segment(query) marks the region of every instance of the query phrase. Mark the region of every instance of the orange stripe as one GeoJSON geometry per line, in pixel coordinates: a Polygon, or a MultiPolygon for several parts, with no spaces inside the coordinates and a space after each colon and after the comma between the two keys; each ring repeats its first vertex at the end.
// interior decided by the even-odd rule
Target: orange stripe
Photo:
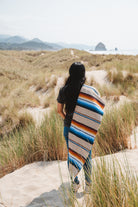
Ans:
{"type": "Polygon", "coordinates": [[[96,103],[103,109],[105,107],[100,103],[98,102],[100,101],[98,101],[94,98],[86,94],[84,94],[80,93],[79,96],[79,97],[84,98],[88,100],[92,101],[96,103]]]}
{"type": "Polygon", "coordinates": [[[94,98],[86,94],[84,94],[80,93],[79,97],[84,98],[88,100],[92,101],[96,103],[103,109],[105,107],[100,103],[98,102],[100,101],[98,101],[94,98]]]}
{"type": "Polygon", "coordinates": [[[89,127],[83,125],[73,120],[72,119],[72,124],[82,129],[87,131],[88,132],[92,133],[92,134],[96,135],[97,131],[94,130],[89,128],[89,127]]]}
{"type": "Polygon", "coordinates": [[[85,159],[80,156],[79,154],[75,152],[70,149],[69,150],[70,155],[71,154],[79,160],[84,164],[85,163],[85,159]]]}

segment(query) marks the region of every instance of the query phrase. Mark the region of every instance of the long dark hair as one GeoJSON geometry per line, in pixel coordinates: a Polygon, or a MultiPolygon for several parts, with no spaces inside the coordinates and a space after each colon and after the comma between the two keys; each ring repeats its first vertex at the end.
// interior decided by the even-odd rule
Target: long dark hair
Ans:
{"type": "Polygon", "coordinates": [[[65,84],[64,89],[65,98],[66,106],[66,111],[68,111],[68,108],[72,108],[74,110],[79,93],[82,86],[85,82],[85,68],[83,64],[79,62],[76,62],[72,64],[69,69],[69,76],[65,84]]]}

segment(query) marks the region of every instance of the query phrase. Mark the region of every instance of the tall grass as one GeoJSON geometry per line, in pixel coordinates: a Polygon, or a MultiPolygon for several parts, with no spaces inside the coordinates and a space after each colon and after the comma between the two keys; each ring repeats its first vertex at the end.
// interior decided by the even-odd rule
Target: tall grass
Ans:
{"type": "MultiPolygon", "coordinates": [[[[71,64],[75,61],[83,61],[86,67],[86,70],[91,70],[94,66],[96,70],[101,68],[110,71],[114,68],[118,71],[118,75],[114,78],[114,82],[112,87],[105,86],[100,88],[101,94],[108,96],[115,94],[118,95],[122,94],[135,96],[137,84],[137,80],[134,73],[137,73],[138,65],[138,56],[109,55],[94,55],[87,52],[73,49],[74,55],[70,54],[72,49],[64,49],[56,52],[48,51],[0,51],[0,101],[1,99],[0,108],[0,114],[3,118],[3,123],[0,127],[3,128],[2,133],[6,132],[3,125],[7,125],[6,128],[10,131],[19,121],[15,115],[14,110],[19,111],[22,107],[32,106],[30,107],[41,105],[41,102],[38,97],[38,91],[43,94],[44,92],[53,91],[56,84],[59,76],[63,76],[68,70],[71,64]],[[125,80],[118,82],[117,80],[122,70],[126,70],[130,73],[125,80]],[[36,91],[30,91],[29,88],[33,85],[36,91]],[[7,124],[7,120],[12,122],[12,127],[7,124]],[[51,76],[52,73],[53,79],[51,76]]],[[[46,100],[42,105],[45,107],[49,104],[46,100]]],[[[49,102],[52,104],[55,102],[55,97],[49,102]]]]}
{"type": "MultiPolygon", "coordinates": [[[[89,189],[89,194],[85,194],[85,190],[84,176],[79,177],[81,178],[80,182],[82,185],[82,189],[84,193],[83,195],[82,191],[77,193],[78,194],[74,194],[70,188],[63,183],[62,186],[62,199],[64,203],[64,206],[69,207],[67,206],[74,207],[84,207],[82,206],[91,207],[137,207],[138,199],[138,175],[137,175],[135,170],[131,168],[126,155],[125,153],[123,154],[120,153],[121,156],[109,155],[102,157],[100,157],[93,159],[92,172],[91,178],[92,180],[92,184],[89,189]],[[82,198],[83,199],[79,199],[77,198],[82,198]]],[[[62,176],[61,174],[61,178],[62,180],[62,176]]]]}
{"type": "Polygon", "coordinates": [[[128,148],[128,140],[133,128],[134,128],[135,124],[136,117],[135,114],[135,110],[132,104],[128,102],[125,102],[119,105],[115,105],[109,108],[106,108],[105,113],[103,117],[102,123],[99,129],[98,133],[96,137],[96,142],[94,148],[95,146],[97,153],[100,149],[101,153],[103,153],[105,154],[113,152],[112,153],[119,151],[123,149],[128,148]]]}
{"type": "MultiPolygon", "coordinates": [[[[54,109],[49,118],[46,115],[44,122],[37,128],[31,118],[27,117],[20,117],[20,122],[14,130],[10,133],[6,135],[1,137],[0,142],[0,160],[1,176],[7,172],[11,172],[11,171],[28,163],[41,160],[66,160],[67,156],[66,144],[63,135],[63,123],[61,119],[54,109]]],[[[136,123],[135,111],[130,103],[125,103],[117,107],[113,107],[105,111],[102,123],[96,138],[93,148],[93,157],[97,156],[110,153],[119,151],[123,149],[128,148],[128,139],[134,126],[137,122],[136,123]]]]}
{"type": "Polygon", "coordinates": [[[7,172],[11,172],[11,171],[28,163],[41,160],[54,160],[65,159],[67,154],[66,153],[66,145],[63,136],[63,134],[62,129],[63,131],[62,121],[55,111],[54,110],[51,114],[50,119],[46,116],[44,121],[41,126],[36,128],[33,122],[29,122],[26,126],[23,119],[21,123],[20,122],[21,125],[17,128],[13,130],[15,131],[11,133],[6,136],[2,137],[1,141],[0,142],[0,176],[1,176],[7,172]]]}
{"type": "Polygon", "coordinates": [[[136,76],[132,73],[127,73],[125,77],[121,71],[109,71],[107,77],[110,82],[112,82],[115,87],[119,90],[121,94],[129,95],[136,91],[136,89],[138,86],[138,81],[137,76],[136,76]]]}
{"type": "Polygon", "coordinates": [[[138,202],[138,177],[135,173],[135,172],[131,170],[129,165],[125,157],[124,158],[121,162],[115,157],[113,157],[108,160],[105,155],[104,159],[102,156],[98,161],[98,158],[95,162],[93,167],[92,178],[92,185],[89,196],[86,200],[86,206],[89,207],[136,207],[138,202]]]}
{"type": "Polygon", "coordinates": [[[108,55],[107,57],[103,56],[102,62],[99,67],[100,68],[106,68],[104,69],[109,70],[115,68],[118,70],[116,71],[127,71],[133,73],[137,73],[138,69],[138,56],[126,55],[108,55]]]}

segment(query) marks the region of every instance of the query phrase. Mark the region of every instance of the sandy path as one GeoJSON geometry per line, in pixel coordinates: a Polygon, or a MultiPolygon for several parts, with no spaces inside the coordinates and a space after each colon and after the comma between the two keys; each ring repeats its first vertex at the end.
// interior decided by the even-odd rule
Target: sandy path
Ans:
{"type": "Polygon", "coordinates": [[[70,52],[73,57],[74,55],[74,51],[72,49],[70,52]]]}
{"type": "Polygon", "coordinates": [[[108,82],[106,78],[107,74],[108,73],[104,70],[93,70],[91,71],[87,71],[86,73],[86,77],[89,84],[91,84],[91,80],[93,80],[100,85],[108,84],[108,82]]]}
{"type": "Polygon", "coordinates": [[[38,162],[31,164],[27,165],[16,171],[3,177],[0,181],[0,201],[4,203],[7,207],[28,206],[26,207],[33,206],[33,207],[40,206],[43,204],[45,199],[48,206],[55,206],[55,204],[58,206],[62,207],[63,206],[61,197],[60,199],[59,197],[60,191],[60,187],[62,183],[59,168],[60,165],[62,168],[62,172],[63,182],[69,182],[68,172],[67,170],[66,161],[61,163],[56,161],[57,162],[38,162]],[[35,205],[35,204],[39,204],[40,205],[35,205]]]}
{"type": "MultiPolygon", "coordinates": [[[[64,192],[63,188],[66,187],[66,202],[70,202],[69,194],[70,182],[68,170],[66,161],[53,161],[51,162],[38,162],[27,165],[18,170],[14,171],[14,172],[7,175],[0,179],[0,202],[5,204],[5,206],[10,207],[37,207],[46,206],[57,207],[61,207],[65,206],[64,199],[64,192]]],[[[138,173],[138,149],[134,149],[132,150],[128,150],[111,155],[107,155],[103,157],[99,158],[100,157],[93,159],[93,168],[97,161],[103,158],[108,162],[112,162],[113,155],[120,163],[123,163],[125,158],[127,158],[129,164],[131,169],[138,173]]],[[[84,207],[85,207],[85,197],[83,193],[84,186],[83,184],[84,176],[82,170],[79,174],[79,178],[82,186],[76,195],[77,201],[79,203],[84,207]]]]}

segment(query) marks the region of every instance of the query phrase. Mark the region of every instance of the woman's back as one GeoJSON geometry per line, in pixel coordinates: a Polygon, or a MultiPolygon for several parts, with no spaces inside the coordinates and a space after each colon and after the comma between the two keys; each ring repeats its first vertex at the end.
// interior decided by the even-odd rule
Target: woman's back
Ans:
{"type": "Polygon", "coordinates": [[[69,70],[69,73],[70,75],[67,80],[64,87],[60,89],[59,94],[57,100],[59,103],[64,104],[65,104],[65,111],[66,115],[65,117],[64,124],[65,126],[69,126],[70,125],[73,114],[75,107],[78,96],[81,88],[85,81],[85,69],[84,65],[78,62],[72,64],[69,70]]]}

